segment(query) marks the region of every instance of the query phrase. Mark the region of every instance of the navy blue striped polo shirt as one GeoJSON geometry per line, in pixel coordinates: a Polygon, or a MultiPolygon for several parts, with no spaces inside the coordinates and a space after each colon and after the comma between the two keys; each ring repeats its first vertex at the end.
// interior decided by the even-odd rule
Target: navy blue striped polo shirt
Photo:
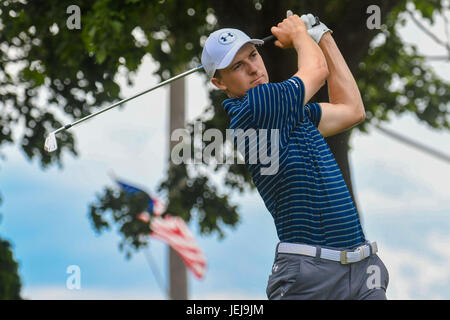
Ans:
{"type": "MultiPolygon", "coordinates": [[[[258,161],[252,163],[249,159],[250,142],[246,139],[245,160],[254,183],[274,221],[280,241],[327,246],[344,249],[354,248],[364,243],[365,239],[360,223],[359,217],[348,189],[334,157],[325,140],[317,128],[321,118],[321,106],[317,103],[304,104],[304,84],[298,77],[293,77],[283,82],[263,84],[249,90],[244,97],[226,99],[223,103],[224,109],[230,117],[230,129],[255,130],[267,129],[267,154],[270,154],[272,144],[270,132],[274,128],[278,133],[278,171],[274,174],[262,174],[260,169],[267,166],[258,161]]],[[[257,144],[262,140],[257,139],[257,144]]]]}

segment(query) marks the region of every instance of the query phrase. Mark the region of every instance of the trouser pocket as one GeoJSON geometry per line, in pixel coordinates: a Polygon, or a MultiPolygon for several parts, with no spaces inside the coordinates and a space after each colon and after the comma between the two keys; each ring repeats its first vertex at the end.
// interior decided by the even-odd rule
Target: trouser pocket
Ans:
{"type": "Polygon", "coordinates": [[[287,254],[281,254],[277,253],[274,263],[272,267],[272,272],[269,277],[266,292],[268,299],[273,300],[277,300],[282,299],[286,295],[296,282],[298,278],[300,266],[299,260],[294,256],[287,254]]]}

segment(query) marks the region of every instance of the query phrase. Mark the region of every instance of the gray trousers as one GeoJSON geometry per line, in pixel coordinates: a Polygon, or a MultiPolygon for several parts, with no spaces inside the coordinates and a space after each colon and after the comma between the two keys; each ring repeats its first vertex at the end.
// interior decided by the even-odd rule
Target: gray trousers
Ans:
{"type": "Polygon", "coordinates": [[[336,261],[326,260],[321,258],[295,254],[280,253],[276,252],[271,274],[268,281],[266,292],[268,299],[273,300],[287,299],[304,300],[320,300],[324,299],[337,300],[386,300],[386,292],[389,280],[389,274],[384,264],[378,256],[374,254],[363,260],[355,263],[347,264],[342,264],[336,261]]]}

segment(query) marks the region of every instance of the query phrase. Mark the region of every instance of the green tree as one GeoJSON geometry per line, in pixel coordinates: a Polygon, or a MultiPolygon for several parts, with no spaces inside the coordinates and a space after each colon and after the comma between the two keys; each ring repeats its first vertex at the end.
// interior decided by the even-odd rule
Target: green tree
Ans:
{"type": "MultiPolygon", "coordinates": [[[[68,30],[66,8],[75,3],[71,0],[49,1],[21,1],[11,0],[0,3],[0,86],[2,111],[0,115],[0,146],[9,143],[17,144],[29,159],[37,159],[43,168],[55,163],[62,168],[61,155],[66,152],[76,155],[76,144],[70,131],[62,132],[58,137],[60,148],[50,155],[42,150],[45,134],[63,125],[62,115],[74,120],[93,112],[97,106],[119,99],[120,89],[113,77],[121,67],[128,69],[128,83],[133,83],[132,74],[139,66],[144,55],[149,54],[160,64],[156,73],[165,79],[198,64],[203,42],[212,30],[222,27],[231,26],[239,28],[256,37],[262,37],[270,34],[270,27],[284,18],[288,9],[298,13],[311,12],[317,15],[334,31],[333,35],[358,82],[366,108],[367,120],[355,129],[367,132],[367,124],[388,121],[391,115],[406,112],[415,114],[420,120],[437,129],[449,129],[447,102],[450,97],[449,84],[437,77],[415,46],[403,43],[397,30],[406,20],[407,4],[413,5],[423,18],[433,22],[436,16],[445,14],[444,1],[437,0],[361,1],[292,1],[233,0],[208,2],[204,1],[84,0],[76,2],[81,12],[81,29],[68,30]],[[366,27],[368,5],[376,5],[380,8],[382,29],[370,29],[366,27]],[[16,141],[13,134],[20,124],[26,128],[16,141]],[[46,89],[46,96],[39,95],[40,89],[46,89]]],[[[236,226],[239,220],[238,206],[228,202],[231,190],[242,192],[254,188],[245,166],[224,164],[215,167],[214,171],[226,172],[224,183],[230,193],[218,194],[217,188],[199,166],[173,165],[159,188],[167,194],[168,211],[187,220],[197,220],[202,233],[223,235],[223,226],[236,226]]],[[[145,244],[139,240],[140,227],[135,227],[136,204],[128,203],[123,194],[106,188],[90,207],[90,216],[95,229],[100,232],[114,224],[119,225],[123,239],[121,248],[136,249],[145,244]]],[[[265,46],[262,52],[272,81],[282,80],[291,75],[296,66],[296,56],[293,50],[281,50],[273,46],[265,46]]],[[[223,131],[228,127],[228,119],[221,107],[224,96],[221,92],[211,90],[209,111],[203,117],[205,129],[213,127],[223,131]]],[[[327,139],[351,191],[352,187],[348,159],[348,144],[351,130],[327,139]]],[[[327,101],[327,90],[320,90],[314,101],[327,101]]]]}
{"type": "MultiPolygon", "coordinates": [[[[22,299],[20,295],[21,287],[21,283],[20,278],[18,272],[18,264],[13,257],[13,253],[11,249],[11,243],[5,240],[0,237],[0,300],[17,300],[22,299]]],[[[0,200],[1,203],[1,197],[0,200]]]]}
{"type": "Polygon", "coordinates": [[[21,283],[20,278],[18,272],[18,263],[14,260],[13,253],[11,249],[11,244],[7,241],[0,238],[0,300],[16,300],[21,299],[20,293],[21,287],[21,283]]]}

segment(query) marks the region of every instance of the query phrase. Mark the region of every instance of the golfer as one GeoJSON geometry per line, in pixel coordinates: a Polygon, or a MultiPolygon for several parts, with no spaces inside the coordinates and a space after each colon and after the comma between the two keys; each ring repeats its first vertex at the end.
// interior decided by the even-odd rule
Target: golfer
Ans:
{"type": "Polygon", "coordinates": [[[366,239],[360,224],[359,216],[335,159],[324,138],[351,128],[365,119],[365,111],[358,87],[328,28],[322,23],[313,27],[315,20],[312,15],[291,15],[270,30],[276,38],[275,45],[283,49],[294,48],[298,55],[298,68],[288,80],[278,83],[270,83],[265,66],[256,46],[262,44],[262,40],[252,39],[240,30],[227,28],[213,32],[206,41],[202,55],[202,63],[213,84],[227,94],[229,98],[222,103],[230,119],[230,129],[278,130],[278,146],[279,150],[278,169],[272,174],[261,175],[262,163],[246,163],[255,185],[273,218],[280,242],[276,246],[275,258],[266,292],[269,299],[386,299],[386,291],[388,284],[388,271],[378,256],[376,243],[366,239]],[[330,102],[313,103],[309,100],[327,82],[330,102]]]}

